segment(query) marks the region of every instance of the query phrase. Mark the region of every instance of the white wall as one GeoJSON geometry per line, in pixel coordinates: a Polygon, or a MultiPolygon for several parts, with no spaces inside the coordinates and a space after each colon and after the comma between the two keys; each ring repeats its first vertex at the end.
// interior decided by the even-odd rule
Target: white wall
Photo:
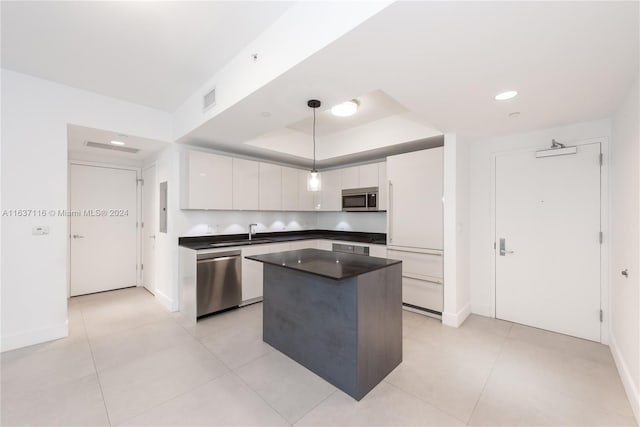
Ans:
{"type": "MultiPolygon", "coordinates": [[[[165,141],[171,139],[171,115],[162,112],[2,69],[2,134],[1,160],[2,209],[24,209],[67,210],[67,123],[102,129],[109,129],[127,134],[165,141]]],[[[67,279],[66,262],[68,242],[67,218],[46,216],[42,217],[2,217],[2,242],[1,336],[2,351],[65,336],[67,332],[67,279]],[[31,236],[31,228],[37,225],[50,226],[50,234],[45,236],[31,236]]]]}
{"type": "Polygon", "coordinates": [[[470,313],[471,306],[470,301],[471,294],[469,269],[470,265],[469,258],[469,221],[470,217],[469,210],[469,141],[458,134],[456,144],[456,227],[455,231],[456,245],[456,313],[458,325],[462,323],[470,313]]]}
{"type": "Polygon", "coordinates": [[[492,231],[491,215],[492,209],[491,203],[492,197],[491,183],[493,154],[506,151],[536,148],[546,148],[550,146],[552,138],[569,143],[594,138],[610,138],[610,120],[599,120],[540,130],[533,132],[473,141],[469,142],[469,216],[469,244],[471,307],[471,312],[487,316],[492,316],[492,286],[491,267],[494,238],[492,231]]]}
{"type": "Polygon", "coordinates": [[[468,220],[469,216],[468,207],[468,164],[469,156],[468,141],[460,136],[452,133],[447,133],[444,137],[444,187],[443,191],[444,217],[444,304],[442,316],[443,324],[454,327],[460,326],[470,314],[470,295],[468,278],[469,274],[468,251],[468,220]]]}
{"type": "Polygon", "coordinates": [[[611,300],[610,346],[637,419],[640,419],[640,224],[640,151],[639,112],[640,84],[637,80],[614,118],[612,125],[611,164],[611,300]],[[620,272],[628,268],[629,278],[623,277],[620,272]]]}

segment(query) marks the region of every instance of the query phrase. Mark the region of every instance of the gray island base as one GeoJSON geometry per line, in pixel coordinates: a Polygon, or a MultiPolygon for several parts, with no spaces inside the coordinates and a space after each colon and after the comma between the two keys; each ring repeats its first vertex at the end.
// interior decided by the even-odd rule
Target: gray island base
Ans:
{"type": "Polygon", "coordinates": [[[401,261],[312,249],[299,250],[246,257],[264,263],[263,334],[264,341],[323,378],[355,399],[360,400],[395,368],[402,362],[402,308],[401,261]]]}

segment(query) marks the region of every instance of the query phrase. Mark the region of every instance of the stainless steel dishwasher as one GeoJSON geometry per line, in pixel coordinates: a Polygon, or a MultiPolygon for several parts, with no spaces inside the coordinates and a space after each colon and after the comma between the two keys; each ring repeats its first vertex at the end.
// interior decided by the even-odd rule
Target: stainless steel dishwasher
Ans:
{"type": "Polygon", "coordinates": [[[196,302],[197,309],[196,316],[198,317],[236,306],[241,303],[242,297],[241,251],[229,251],[216,253],[202,254],[197,255],[196,302]]]}

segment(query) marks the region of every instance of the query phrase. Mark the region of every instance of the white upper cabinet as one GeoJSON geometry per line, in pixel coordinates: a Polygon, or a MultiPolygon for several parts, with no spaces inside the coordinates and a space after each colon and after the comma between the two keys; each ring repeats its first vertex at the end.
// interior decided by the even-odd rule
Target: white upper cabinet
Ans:
{"type": "Polygon", "coordinates": [[[387,166],[386,162],[379,162],[378,165],[378,186],[379,190],[378,195],[378,210],[387,210],[388,206],[388,189],[387,170],[387,166]]]}
{"type": "Polygon", "coordinates": [[[355,166],[342,169],[342,189],[377,187],[379,184],[379,167],[377,163],[359,166],[355,166]]]}
{"type": "Polygon", "coordinates": [[[232,158],[199,151],[188,151],[183,153],[182,162],[181,209],[233,209],[233,166],[232,158]]]}
{"type": "Polygon", "coordinates": [[[430,149],[387,157],[387,176],[390,183],[388,198],[388,241],[388,245],[415,248],[443,250],[443,147],[430,149]]]}
{"type": "Polygon", "coordinates": [[[282,167],[280,166],[266,163],[259,163],[259,181],[260,185],[259,192],[259,209],[262,210],[277,211],[282,210],[283,201],[282,194],[282,167]]]}
{"type": "Polygon", "coordinates": [[[341,170],[342,178],[342,189],[347,189],[358,188],[360,187],[359,182],[359,166],[345,168],[341,170]]]}
{"type": "Polygon", "coordinates": [[[322,190],[319,195],[320,211],[341,211],[341,192],[342,172],[339,168],[335,170],[321,172],[322,190]]]}
{"type": "Polygon", "coordinates": [[[298,174],[299,170],[297,169],[286,167],[282,167],[282,210],[287,211],[294,211],[299,210],[298,205],[298,174]]]}
{"type": "Polygon", "coordinates": [[[238,210],[259,210],[259,163],[254,161],[233,158],[233,209],[238,210]]]}
{"type": "Polygon", "coordinates": [[[312,192],[307,190],[307,180],[309,171],[303,170],[297,170],[298,176],[298,206],[297,210],[302,211],[311,211],[315,210],[315,195],[319,192],[312,192]]]}
{"type": "Polygon", "coordinates": [[[379,183],[379,171],[378,162],[373,164],[363,165],[359,167],[359,187],[363,188],[374,187],[378,187],[379,183]]]}

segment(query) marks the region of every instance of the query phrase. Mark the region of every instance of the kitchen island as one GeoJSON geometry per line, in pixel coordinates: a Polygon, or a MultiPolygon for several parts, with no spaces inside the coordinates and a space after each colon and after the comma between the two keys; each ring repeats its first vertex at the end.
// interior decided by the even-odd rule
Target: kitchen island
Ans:
{"type": "Polygon", "coordinates": [[[314,249],[304,249],[245,257],[248,259],[264,263],[263,340],[359,401],[402,361],[402,304],[401,261],[314,249]]]}

